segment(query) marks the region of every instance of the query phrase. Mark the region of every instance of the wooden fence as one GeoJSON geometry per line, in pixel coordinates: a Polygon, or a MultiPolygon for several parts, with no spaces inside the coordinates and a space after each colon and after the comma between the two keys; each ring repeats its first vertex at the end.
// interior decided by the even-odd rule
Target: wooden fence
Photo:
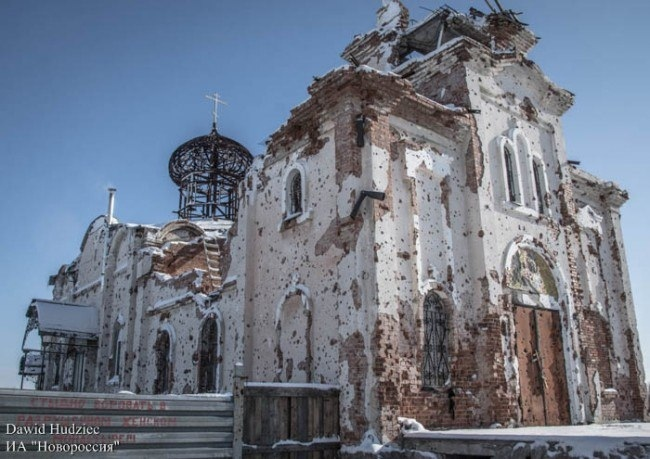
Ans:
{"type": "Polygon", "coordinates": [[[241,447],[242,455],[250,458],[325,459],[338,457],[340,447],[339,432],[339,389],[333,386],[314,384],[292,384],[248,383],[243,386],[243,421],[242,425],[243,443],[241,447]]]}
{"type": "Polygon", "coordinates": [[[2,457],[70,457],[71,453],[76,457],[108,457],[205,458],[233,457],[233,396],[157,396],[52,392],[7,389],[0,391],[0,449],[2,457]]]}

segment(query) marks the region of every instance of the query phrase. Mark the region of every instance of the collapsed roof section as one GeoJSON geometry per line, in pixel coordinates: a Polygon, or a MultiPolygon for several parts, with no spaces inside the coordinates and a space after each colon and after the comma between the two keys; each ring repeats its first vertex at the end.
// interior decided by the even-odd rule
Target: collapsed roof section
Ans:
{"type": "Polygon", "coordinates": [[[321,128],[325,120],[325,114],[336,110],[342,100],[350,101],[353,107],[357,101],[361,116],[375,119],[377,107],[390,107],[392,115],[411,121],[420,116],[419,123],[424,127],[448,137],[463,141],[467,133],[468,123],[466,109],[446,106],[416,92],[411,82],[394,74],[378,71],[368,66],[351,67],[346,66],[331,71],[314,82],[308,89],[310,97],[301,104],[293,108],[287,122],[271,135],[267,147],[267,154],[271,157],[282,157],[288,153],[292,146],[301,139],[307,140],[304,152],[308,155],[315,154],[322,148],[324,140],[321,136],[321,128]]]}
{"type": "Polygon", "coordinates": [[[508,97],[519,97],[527,118],[535,118],[539,111],[555,116],[560,116],[573,105],[574,95],[552,82],[534,62],[527,58],[528,52],[539,40],[518,18],[518,13],[500,8],[485,13],[473,8],[465,15],[448,6],[440,8],[418,23],[408,27],[408,12],[399,0],[384,0],[384,6],[378,11],[377,26],[367,33],[355,37],[342,53],[342,57],[358,69],[367,66],[385,73],[393,74],[411,82],[416,92],[446,105],[473,109],[470,99],[472,92],[467,86],[467,72],[488,76],[496,82],[508,97]],[[528,94],[519,93],[516,88],[520,79],[534,83],[527,85],[528,94]]]}
{"type": "Polygon", "coordinates": [[[356,37],[353,41],[342,53],[343,58],[354,65],[364,64],[383,71],[391,70],[406,62],[413,53],[428,54],[442,47],[447,43],[461,37],[466,37],[487,47],[495,54],[524,55],[537,43],[537,37],[522,23],[517,20],[517,14],[511,11],[495,10],[487,14],[471,7],[469,15],[462,14],[448,6],[441,7],[419,23],[407,28],[408,22],[408,10],[397,0],[384,0],[384,6],[378,11],[377,26],[368,33],[356,37]]]}

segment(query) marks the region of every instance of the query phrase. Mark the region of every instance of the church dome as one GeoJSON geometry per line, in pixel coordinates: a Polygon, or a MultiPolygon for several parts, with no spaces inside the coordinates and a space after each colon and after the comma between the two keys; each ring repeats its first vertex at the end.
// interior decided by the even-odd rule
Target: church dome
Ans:
{"type": "Polygon", "coordinates": [[[179,146],[172,154],[169,163],[169,173],[172,180],[179,188],[180,194],[178,216],[184,219],[220,219],[235,220],[237,208],[237,190],[239,182],[243,179],[253,159],[252,155],[244,146],[232,139],[221,135],[217,132],[215,123],[210,134],[192,139],[179,146]]]}
{"type": "Polygon", "coordinates": [[[194,138],[179,146],[172,154],[169,164],[169,173],[172,180],[179,186],[189,174],[200,173],[213,173],[221,176],[227,181],[232,182],[234,186],[243,178],[252,161],[252,156],[246,148],[234,140],[219,134],[214,126],[210,134],[194,138]]]}

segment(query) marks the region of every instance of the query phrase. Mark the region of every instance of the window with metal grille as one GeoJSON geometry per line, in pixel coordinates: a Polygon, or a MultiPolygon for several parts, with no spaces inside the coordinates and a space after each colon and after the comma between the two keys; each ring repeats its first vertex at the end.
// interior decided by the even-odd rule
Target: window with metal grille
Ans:
{"type": "Polygon", "coordinates": [[[450,375],[449,362],[449,319],[447,311],[439,295],[433,292],[429,292],[424,299],[423,311],[424,321],[424,351],[422,371],[423,387],[430,388],[439,388],[448,384],[450,375]]]}

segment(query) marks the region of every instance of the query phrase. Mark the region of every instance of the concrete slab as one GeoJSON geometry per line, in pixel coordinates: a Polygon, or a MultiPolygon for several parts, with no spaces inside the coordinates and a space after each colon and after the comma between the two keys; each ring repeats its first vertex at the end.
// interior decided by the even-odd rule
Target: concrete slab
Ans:
{"type": "Polygon", "coordinates": [[[643,458],[650,458],[650,423],[615,423],[572,426],[534,427],[485,429],[467,429],[440,431],[417,430],[403,433],[403,450],[435,453],[443,457],[453,457],[464,456],[504,458],[545,458],[549,457],[578,458],[610,457],[643,458]]]}

